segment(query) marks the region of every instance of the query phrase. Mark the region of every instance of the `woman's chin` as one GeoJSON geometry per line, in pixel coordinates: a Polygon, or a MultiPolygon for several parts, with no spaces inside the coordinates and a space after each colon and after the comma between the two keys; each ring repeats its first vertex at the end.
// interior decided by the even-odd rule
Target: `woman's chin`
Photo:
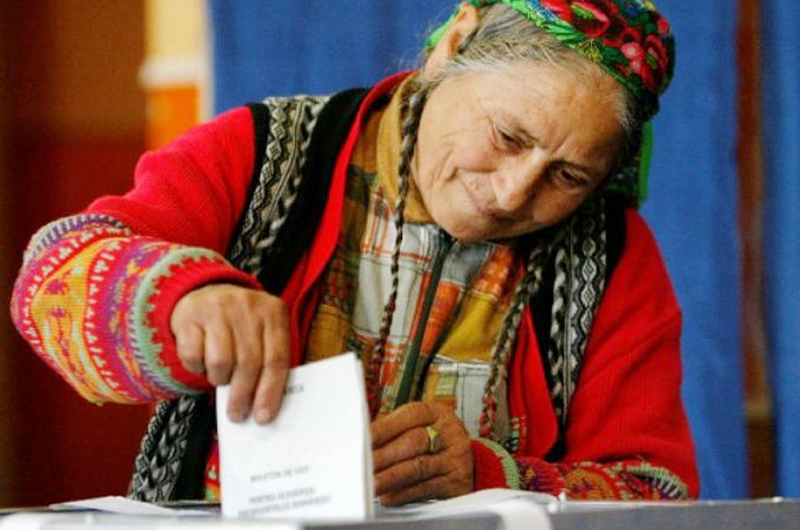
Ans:
{"type": "Polygon", "coordinates": [[[476,223],[472,224],[467,222],[467,223],[454,224],[450,227],[445,224],[439,224],[449,235],[461,242],[467,244],[493,239],[493,231],[476,223]]]}
{"type": "Polygon", "coordinates": [[[525,227],[484,227],[477,224],[472,225],[459,225],[451,227],[442,226],[443,229],[454,238],[465,244],[481,242],[490,242],[504,244],[521,236],[538,230],[542,227],[537,226],[525,227]]]}
{"type": "Polygon", "coordinates": [[[471,243],[511,238],[517,235],[521,226],[516,226],[511,223],[507,223],[476,210],[469,211],[469,204],[461,207],[459,211],[432,211],[431,215],[436,223],[451,236],[463,243],[471,243]]]}

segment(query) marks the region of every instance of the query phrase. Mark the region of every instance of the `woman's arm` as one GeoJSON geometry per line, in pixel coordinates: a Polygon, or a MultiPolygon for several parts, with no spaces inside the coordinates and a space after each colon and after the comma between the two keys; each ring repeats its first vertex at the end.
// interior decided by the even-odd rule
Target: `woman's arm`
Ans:
{"type": "Polygon", "coordinates": [[[507,487],[539,491],[581,499],[680,499],[697,496],[697,482],[692,444],[679,395],[680,367],[676,356],[680,326],[680,316],[673,313],[637,343],[629,345],[615,355],[601,358],[598,351],[591,352],[598,359],[587,359],[570,410],[569,423],[564,434],[565,454],[558,462],[548,462],[543,459],[524,455],[511,455],[498,444],[484,440],[473,441],[476,489],[507,487]]]}
{"type": "MultiPolygon", "coordinates": [[[[497,443],[484,439],[471,440],[451,409],[434,404],[412,403],[376,420],[372,426],[377,493],[386,505],[430,498],[444,498],[470,491],[497,487],[532,490],[579,499],[655,500],[696,497],[699,489],[693,447],[680,396],[680,312],[655,242],[643,221],[632,211],[628,216],[626,249],[613,275],[595,320],[564,435],[565,452],[558,461],[547,461],[538,454],[527,453],[523,442],[514,456],[497,443]],[[435,454],[430,454],[426,426],[432,426],[440,433],[442,448],[435,454]]],[[[535,431],[548,418],[525,418],[528,430],[535,431]]],[[[532,322],[528,318],[529,336],[533,337],[532,322]]]]}
{"type": "Polygon", "coordinates": [[[222,255],[244,207],[254,165],[254,123],[249,109],[243,108],[225,114],[207,124],[196,127],[165,148],[146,154],[137,166],[135,188],[124,196],[99,198],[81,215],[66,218],[45,226],[31,240],[13,292],[12,320],[37,353],[85,397],[91,401],[146,402],[208,387],[206,378],[185,369],[178,357],[170,324],[172,309],[184,295],[208,283],[229,283],[260,290],[257,280],[227,264],[222,255]]]}
{"type": "MultiPolygon", "coordinates": [[[[681,375],[680,342],[681,315],[663,261],[650,230],[634,210],[627,212],[626,244],[623,255],[612,276],[594,322],[576,391],[571,403],[568,424],[564,433],[565,452],[558,462],[549,462],[530,455],[518,454],[513,457],[497,444],[481,440],[473,443],[476,489],[491,487],[511,487],[531,489],[578,498],[648,499],[697,497],[699,489],[693,445],[680,394],[681,375]]],[[[536,419],[531,417],[528,429],[536,429],[536,419]]]]}

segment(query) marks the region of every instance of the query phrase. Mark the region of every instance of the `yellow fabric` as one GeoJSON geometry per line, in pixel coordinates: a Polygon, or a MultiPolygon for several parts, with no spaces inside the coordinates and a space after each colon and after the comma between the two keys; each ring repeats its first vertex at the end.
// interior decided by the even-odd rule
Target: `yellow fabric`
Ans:
{"type": "MultiPolygon", "coordinates": [[[[402,139],[402,131],[400,111],[401,97],[405,82],[395,93],[385,111],[381,113],[378,134],[377,149],[375,153],[379,183],[390,205],[394,207],[398,194],[398,172],[399,156],[402,139]]],[[[404,215],[407,222],[432,223],[433,221],[426,209],[413,178],[410,180],[404,215]]]]}
{"type": "MultiPolygon", "coordinates": [[[[416,187],[411,184],[406,204],[406,233],[401,268],[401,287],[381,377],[384,399],[382,410],[392,409],[395,388],[405,367],[404,352],[418,329],[425,328],[420,350],[423,357],[436,356],[426,375],[423,398],[451,403],[457,408],[459,396],[479,405],[483,386],[480,379],[488,377],[494,345],[521,273],[513,247],[484,243],[459,248],[466,260],[453,257],[448,261],[447,270],[435,287],[435,301],[430,314],[421,322],[420,315],[423,297],[430,294],[430,248],[426,238],[414,238],[434,227],[416,187]]],[[[385,107],[373,111],[365,124],[351,160],[340,240],[334,256],[325,273],[320,301],[310,333],[306,359],[312,361],[351,351],[360,355],[366,367],[374,348],[390,287],[389,271],[394,242],[392,212],[397,194],[397,168],[401,139],[399,89],[385,107]],[[359,286],[359,281],[371,282],[366,286],[359,286]]],[[[477,417],[470,421],[476,426],[477,417]]]]}
{"type": "MultiPolygon", "coordinates": [[[[59,266],[32,296],[29,307],[33,308],[31,316],[36,328],[41,330],[41,347],[47,354],[45,359],[83,398],[95,403],[102,403],[116,394],[108,385],[102,369],[102,360],[91,353],[93,336],[91,330],[85,331],[85,311],[91,288],[96,288],[89,280],[92,263],[109,241],[100,241],[90,245],[81,252],[76,253],[67,259],[59,266]]],[[[135,373],[134,365],[129,365],[129,369],[135,373]]],[[[125,361],[129,356],[122,355],[125,361]]]]}

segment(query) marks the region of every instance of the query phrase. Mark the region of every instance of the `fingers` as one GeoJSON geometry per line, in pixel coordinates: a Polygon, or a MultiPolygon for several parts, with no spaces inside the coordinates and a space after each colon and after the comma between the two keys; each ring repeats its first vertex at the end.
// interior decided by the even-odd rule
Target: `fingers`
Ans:
{"type": "Polygon", "coordinates": [[[472,490],[472,484],[467,484],[462,477],[454,476],[454,474],[447,474],[434,477],[419,483],[413,484],[405,488],[381,494],[379,498],[380,503],[385,506],[393,506],[430,499],[435,499],[448,498],[464,494],[472,490]]]}
{"type": "Polygon", "coordinates": [[[206,377],[212,385],[217,386],[227,384],[230,380],[233,367],[234,353],[232,350],[234,343],[233,337],[230,329],[226,326],[215,326],[206,328],[205,333],[205,351],[204,358],[206,377]]]}
{"type": "Polygon", "coordinates": [[[289,372],[290,344],[288,314],[284,313],[281,319],[286,321],[263,331],[263,349],[264,355],[263,364],[254,399],[254,419],[261,424],[265,424],[273,420],[278,412],[282,403],[285,387],[289,372]]]}
{"type": "Polygon", "coordinates": [[[229,418],[233,421],[244,421],[249,414],[255,390],[262,368],[262,347],[258,336],[261,332],[259,328],[249,333],[249,327],[260,328],[259,322],[255,322],[249,326],[244,328],[240,327],[234,328],[235,356],[230,360],[233,370],[230,380],[230,389],[227,409],[229,418]]]}
{"type": "Polygon", "coordinates": [[[374,473],[376,494],[383,504],[390,505],[433,498],[446,498],[472,492],[473,466],[471,443],[468,432],[451,407],[445,404],[415,402],[403,406],[383,416],[379,416],[372,424],[374,473]],[[428,427],[435,429],[442,445],[435,454],[430,454],[431,442],[428,427]]]}
{"type": "Polygon", "coordinates": [[[196,325],[187,325],[181,332],[175,333],[178,356],[183,366],[190,372],[197,374],[203,374],[205,371],[204,356],[205,347],[204,349],[205,336],[202,328],[196,325]]]}
{"type": "Polygon", "coordinates": [[[447,474],[449,470],[448,457],[438,454],[420,456],[399,462],[389,468],[375,474],[375,494],[380,496],[392,491],[401,490],[413,485],[422,483],[439,476],[447,474]]]}
{"type": "Polygon", "coordinates": [[[384,416],[379,417],[372,422],[371,429],[373,448],[380,447],[393,440],[402,434],[417,427],[424,427],[433,424],[437,419],[437,412],[427,404],[420,402],[412,402],[397,409],[384,416]]]}
{"type": "Polygon", "coordinates": [[[415,427],[401,434],[395,438],[393,442],[373,450],[373,460],[374,472],[377,473],[389,467],[393,464],[427,454],[430,446],[430,439],[427,431],[425,427],[415,427]]]}
{"type": "Polygon", "coordinates": [[[257,422],[266,423],[274,419],[281,405],[290,363],[290,343],[288,310],[282,300],[269,294],[233,285],[217,284],[200,288],[185,295],[174,307],[170,323],[176,342],[178,357],[185,368],[192,373],[204,373],[212,386],[231,384],[227,414],[232,421],[242,421],[252,412],[257,422]]]}

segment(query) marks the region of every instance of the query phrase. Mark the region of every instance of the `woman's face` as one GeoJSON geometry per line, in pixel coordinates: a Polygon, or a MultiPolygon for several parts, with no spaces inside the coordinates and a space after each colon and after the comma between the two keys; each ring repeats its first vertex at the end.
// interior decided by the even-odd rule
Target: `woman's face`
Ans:
{"type": "Polygon", "coordinates": [[[621,144],[622,129],[617,117],[622,101],[622,88],[609,76],[599,73],[592,79],[580,79],[553,65],[519,63],[499,73],[471,73],[448,78],[433,90],[421,116],[413,174],[426,208],[436,222],[449,233],[462,241],[497,240],[513,237],[552,225],[568,216],[602,183],[612,166],[621,144]]]}

